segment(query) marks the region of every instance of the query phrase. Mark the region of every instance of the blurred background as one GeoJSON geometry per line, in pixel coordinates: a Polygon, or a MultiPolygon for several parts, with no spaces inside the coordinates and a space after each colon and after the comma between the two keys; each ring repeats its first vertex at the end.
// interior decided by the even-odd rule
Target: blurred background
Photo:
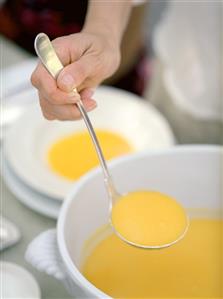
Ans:
{"type": "MultiPolygon", "coordinates": [[[[168,120],[178,141],[182,143],[222,143],[222,106],[221,102],[222,90],[220,83],[220,72],[222,68],[222,47],[221,43],[222,29],[221,23],[222,11],[222,1],[145,1],[144,4],[134,7],[122,44],[122,63],[117,73],[104,83],[141,95],[153,104],[168,120]]],[[[28,78],[34,65],[28,59],[34,57],[33,40],[38,32],[45,31],[52,39],[61,35],[79,31],[84,22],[87,6],[87,1],[75,1],[75,13],[71,16],[69,11],[73,4],[66,4],[64,13],[60,13],[60,5],[58,1],[7,1],[1,0],[0,19],[1,47],[1,70],[22,62],[27,64],[26,78],[28,78]],[[72,17],[76,22],[71,21],[72,17]]],[[[13,82],[7,83],[6,77],[2,72],[3,88],[3,99],[5,90],[13,90],[12,86],[16,84],[18,88],[27,85],[21,77],[22,84],[13,82]]]]}
{"type": "MultiPolygon", "coordinates": [[[[120,106],[114,105],[113,117],[104,117],[107,122],[116,115],[122,115],[116,125],[123,135],[140,144],[140,149],[150,150],[165,149],[178,144],[223,144],[222,53],[222,28],[223,1],[168,1],[150,0],[138,5],[133,8],[131,17],[122,42],[122,64],[114,75],[103,83],[107,88],[96,90],[96,98],[102,104],[104,99],[111,102],[120,99],[120,106]]],[[[33,48],[33,42],[37,33],[45,32],[52,38],[80,31],[83,25],[87,7],[87,0],[62,1],[66,11],[61,11],[61,1],[33,0],[0,0],[0,55],[1,137],[1,158],[2,196],[1,213],[16,224],[17,229],[1,219],[0,238],[4,238],[7,246],[17,244],[1,253],[1,260],[13,262],[25,267],[34,275],[40,286],[43,298],[69,298],[68,294],[61,284],[50,277],[33,269],[24,259],[25,250],[32,239],[40,232],[55,226],[62,202],[60,198],[55,198],[41,182],[46,178],[55,185],[55,193],[60,185],[45,164],[45,146],[60,134],[68,132],[79,123],[49,122],[43,119],[39,110],[37,94],[30,82],[30,76],[38,61],[33,48]],[[10,225],[14,238],[8,240],[7,234],[3,234],[10,225]]],[[[103,114],[98,104],[97,114],[92,113],[92,119],[96,122],[103,114]]],[[[71,186],[64,184],[63,195],[71,186]]],[[[104,106],[108,113],[111,106],[104,106]]],[[[113,126],[110,121],[105,127],[113,126]]]]}
{"type": "Polygon", "coordinates": [[[223,5],[222,1],[153,1],[150,6],[151,10],[146,19],[148,25],[151,29],[147,39],[151,41],[154,56],[153,77],[152,83],[144,94],[165,116],[168,120],[177,138],[180,143],[213,143],[222,144],[222,121],[223,117],[222,80],[222,21],[223,5]]]}

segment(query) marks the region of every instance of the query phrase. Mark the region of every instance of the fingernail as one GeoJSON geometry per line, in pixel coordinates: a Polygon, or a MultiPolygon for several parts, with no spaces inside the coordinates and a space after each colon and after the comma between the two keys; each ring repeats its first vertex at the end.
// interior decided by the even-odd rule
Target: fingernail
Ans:
{"type": "Polygon", "coordinates": [[[60,82],[64,85],[64,88],[65,86],[67,90],[71,90],[75,87],[75,83],[73,77],[69,74],[65,74],[64,76],[63,74],[60,82]]]}
{"type": "Polygon", "coordinates": [[[68,93],[68,98],[69,102],[74,103],[76,103],[79,99],[80,101],[80,95],[75,91],[71,91],[73,92],[68,93]]]}
{"type": "Polygon", "coordinates": [[[96,108],[97,107],[97,103],[95,101],[89,100],[87,106],[86,104],[86,109],[88,112],[96,108]]]}
{"type": "Polygon", "coordinates": [[[95,90],[94,89],[90,89],[85,93],[84,97],[85,95],[85,98],[89,98],[88,99],[92,97],[94,93],[95,90]]]}

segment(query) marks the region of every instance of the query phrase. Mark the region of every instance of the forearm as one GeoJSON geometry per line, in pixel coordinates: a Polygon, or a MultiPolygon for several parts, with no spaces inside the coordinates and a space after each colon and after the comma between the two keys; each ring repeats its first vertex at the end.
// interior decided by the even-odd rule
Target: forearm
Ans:
{"type": "Polygon", "coordinates": [[[119,1],[115,1],[107,0],[103,1],[93,0],[89,0],[88,10],[83,31],[88,32],[95,33],[95,32],[107,34],[110,39],[114,42],[120,45],[121,40],[124,32],[127,25],[131,10],[132,5],[131,0],[119,1]]]}

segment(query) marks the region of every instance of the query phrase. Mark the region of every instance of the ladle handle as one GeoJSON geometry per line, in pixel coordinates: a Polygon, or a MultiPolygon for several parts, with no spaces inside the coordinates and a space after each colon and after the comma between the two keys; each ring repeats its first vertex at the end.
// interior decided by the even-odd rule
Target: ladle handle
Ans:
{"type": "MultiPolygon", "coordinates": [[[[56,79],[61,71],[64,67],[58,57],[56,53],[48,36],[44,33],[40,33],[36,36],[34,44],[35,50],[38,56],[45,67],[52,76],[56,79]]],[[[105,182],[107,189],[109,186],[109,192],[116,193],[113,184],[105,159],[100,146],[96,135],[90,120],[81,100],[79,100],[76,104],[83,118],[89,132],[102,168],[105,182]]],[[[76,87],[73,91],[77,93],[76,87]]]]}

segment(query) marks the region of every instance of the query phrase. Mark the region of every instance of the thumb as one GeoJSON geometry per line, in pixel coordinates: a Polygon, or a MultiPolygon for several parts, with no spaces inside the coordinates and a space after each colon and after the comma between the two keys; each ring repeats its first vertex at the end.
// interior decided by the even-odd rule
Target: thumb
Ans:
{"type": "Polygon", "coordinates": [[[66,92],[70,92],[75,88],[76,88],[82,84],[87,78],[91,73],[92,68],[90,63],[83,57],[77,61],[66,66],[60,73],[57,79],[57,84],[60,89],[66,92]]]}

